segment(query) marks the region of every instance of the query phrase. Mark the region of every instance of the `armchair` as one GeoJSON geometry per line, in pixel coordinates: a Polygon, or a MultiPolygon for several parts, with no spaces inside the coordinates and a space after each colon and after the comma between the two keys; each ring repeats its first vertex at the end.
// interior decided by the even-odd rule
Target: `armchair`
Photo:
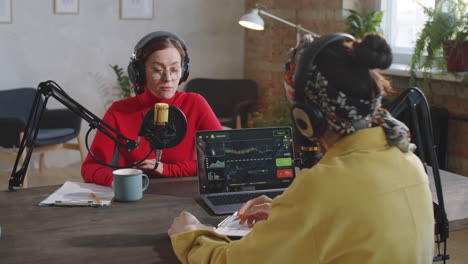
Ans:
{"type": "MultiPolygon", "coordinates": [[[[36,94],[36,89],[32,88],[19,88],[0,91],[0,150],[0,159],[4,160],[15,161],[17,154],[17,149],[20,144],[36,94]]],[[[81,118],[68,109],[46,109],[40,123],[37,137],[34,143],[34,153],[40,154],[39,168],[42,173],[44,169],[45,152],[63,148],[68,149],[79,150],[83,162],[85,155],[79,134],[81,125],[81,118]],[[75,138],[77,138],[78,143],[66,143],[75,138]]]]}
{"type": "Polygon", "coordinates": [[[186,91],[201,94],[207,101],[223,126],[235,128],[247,127],[249,116],[249,114],[253,112],[257,98],[258,86],[256,82],[252,80],[242,79],[219,79],[197,78],[189,81],[186,86],[186,91]]]}

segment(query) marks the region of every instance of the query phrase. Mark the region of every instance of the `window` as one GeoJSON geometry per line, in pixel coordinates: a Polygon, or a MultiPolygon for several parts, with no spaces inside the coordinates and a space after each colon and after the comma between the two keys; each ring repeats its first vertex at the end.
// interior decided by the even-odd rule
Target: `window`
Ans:
{"type": "Polygon", "coordinates": [[[420,4],[421,4],[427,7],[434,7],[437,0],[380,0],[381,8],[384,12],[384,16],[382,26],[385,36],[392,48],[394,59],[393,63],[398,64],[409,64],[417,37],[427,19],[420,4]]]}

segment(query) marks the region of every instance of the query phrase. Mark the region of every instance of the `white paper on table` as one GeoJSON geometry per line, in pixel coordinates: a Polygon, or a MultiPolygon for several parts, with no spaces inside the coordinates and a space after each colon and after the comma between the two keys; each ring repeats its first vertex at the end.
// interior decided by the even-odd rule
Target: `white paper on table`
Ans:
{"type": "Polygon", "coordinates": [[[51,194],[45,199],[38,204],[41,206],[49,206],[53,205],[58,206],[109,206],[114,196],[114,192],[112,187],[104,186],[91,183],[87,183],[66,181],[61,187],[51,194]],[[101,202],[100,205],[91,195],[92,192],[101,202]]]}

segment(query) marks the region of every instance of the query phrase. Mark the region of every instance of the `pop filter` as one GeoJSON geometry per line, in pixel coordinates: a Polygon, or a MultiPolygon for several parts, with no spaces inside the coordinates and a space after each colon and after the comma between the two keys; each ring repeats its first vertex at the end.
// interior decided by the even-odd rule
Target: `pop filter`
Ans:
{"type": "Polygon", "coordinates": [[[179,144],[185,137],[187,130],[187,120],[184,113],[178,108],[169,104],[156,104],[154,108],[153,106],[145,115],[139,131],[139,136],[143,136],[150,144],[151,150],[159,150],[167,148],[171,148],[179,144]],[[158,113],[157,105],[163,105],[166,107],[162,111],[167,110],[167,115],[163,117],[164,121],[157,120],[157,117],[165,114],[158,113]]]}

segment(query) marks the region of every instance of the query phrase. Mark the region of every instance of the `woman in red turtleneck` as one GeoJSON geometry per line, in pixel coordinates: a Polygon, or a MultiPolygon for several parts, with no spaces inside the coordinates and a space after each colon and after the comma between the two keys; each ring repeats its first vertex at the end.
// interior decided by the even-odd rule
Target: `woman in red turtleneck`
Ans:
{"type": "MultiPolygon", "coordinates": [[[[185,138],[175,147],[163,150],[160,163],[154,171],[155,175],[166,177],[185,176],[195,176],[197,172],[195,156],[195,132],[199,130],[218,130],[222,128],[217,118],[204,98],[198,94],[176,91],[180,81],[184,77],[184,70],[188,72],[188,57],[184,42],[176,35],[169,32],[153,32],[141,40],[135,48],[135,57],[130,63],[141,63],[144,76],[142,80],[131,78],[134,83],[134,89],[136,96],[113,103],[104,116],[102,120],[128,138],[136,140],[144,115],[156,103],[165,103],[177,106],[187,117],[187,132],[185,138]]],[[[96,157],[108,164],[123,166],[131,165],[119,153],[114,142],[98,130],[90,149],[96,157]]],[[[91,182],[111,186],[113,181],[112,169],[98,163],[89,154],[82,166],[82,176],[85,182],[91,182]]],[[[142,137],[139,147],[130,152],[123,150],[133,162],[141,161],[149,151],[149,143],[142,137]]],[[[156,162],[153,152],[139,167],[146,169],[153,169],[156,162]]]]}

